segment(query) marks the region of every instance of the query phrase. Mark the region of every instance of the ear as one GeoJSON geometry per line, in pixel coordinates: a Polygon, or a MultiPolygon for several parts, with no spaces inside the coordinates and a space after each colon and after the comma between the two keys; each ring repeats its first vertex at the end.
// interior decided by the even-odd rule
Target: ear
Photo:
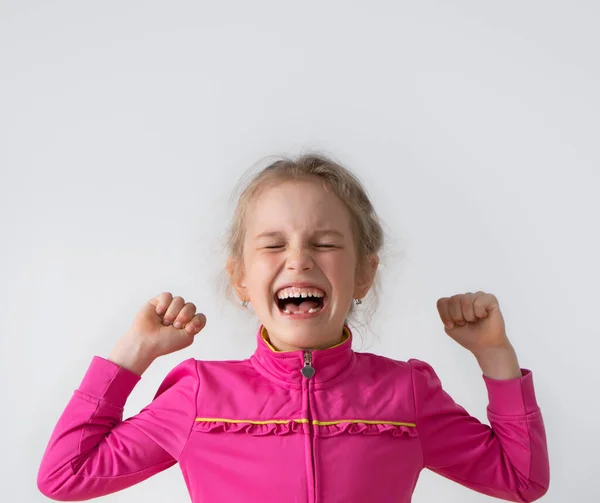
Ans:
{"type": "Polygon", "coordinates": [[[245,283],[241,267],[237,260],[230,257],[227,260],[226,268],[232,285],[235,291],[238,298],[242,301],[249,300],[245,283]]]}
{"type": "Polygon", "coordinates": [[[360,299],[366,296],[374,281],[379,262],[379,258],[377,254],[371,254],[364,258],[362,264],[358,267],[355,279],[354,297],[360,299]]]}

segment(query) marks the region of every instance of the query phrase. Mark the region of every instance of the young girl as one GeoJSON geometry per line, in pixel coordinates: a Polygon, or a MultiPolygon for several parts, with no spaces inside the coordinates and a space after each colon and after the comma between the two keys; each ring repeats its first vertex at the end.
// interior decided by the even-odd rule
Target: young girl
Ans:
{"type": "Polygon", "coordinates": [[[40,466],[37,483],[41,493],[56,500],[84,500],[119,491],[179,463],[193,502],[273,502],[373,503],[409,502],[421,470],[425,467],[474,490],[509,501],[532,502],[546,493],[549,483],[549,466],[544,425],[536,400],[531,371],[520,368],[495,296],[481,291],[441,298],[436,305],[447,334],[476,356],[489,397],[487,413],[491,428],[471,416],[446,393],[431,365],[419,360],[398,361],[382,356],[354,351],[346,317],[374,285],[384,233],[363,187],[349,171],[322,154],[306,154],[296,159],[281,159],[257,174],[240,197],[229,235],[228,278],[243,306],[251,302],[260,322],[255,353],[243,361],[184,360],[167,375],[150,404],[134,416],[122,421],[123,406],[140,377],[157,357],[188,347],[207,321],[194,304],[165,292],[149,300],[107,359],[95,355],[85,375],[55,427],[40,466]]]}

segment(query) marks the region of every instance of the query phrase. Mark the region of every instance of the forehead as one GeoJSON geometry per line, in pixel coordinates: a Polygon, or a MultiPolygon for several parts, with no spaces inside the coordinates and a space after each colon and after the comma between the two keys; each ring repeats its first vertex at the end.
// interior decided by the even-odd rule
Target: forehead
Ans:
{"type": "Polygon", "coordinates": [[[348,210],[335,194],[325,188],[320,180],[303,180],[299,181],[283,181],[262,190],[249,209],[246,224],[249,237],[267,229],[281,231],[314,230],[326,228],[333,228],[345,234],[350,231],[350,218],[348,210]]]}

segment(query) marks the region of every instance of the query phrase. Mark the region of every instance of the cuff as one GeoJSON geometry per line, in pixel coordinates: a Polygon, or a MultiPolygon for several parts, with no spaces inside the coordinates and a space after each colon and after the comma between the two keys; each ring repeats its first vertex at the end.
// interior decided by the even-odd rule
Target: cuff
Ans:
{"type": "Polygon", "coordinates": [[[513,379],[502,380],[492,379],[482,374],[488,393],[488,397],[489,401],[488,410],[493,413],[500,415],[525,415],[536,411],[540,408],[537,403],[534,389],[532,372],[528,369],[521,368],[522,377],[513,379]]]}
{"type": "Polygon", "coordinates": [[[100,356],[94,356],[78,389],[79,391],[105,401],[122,408],[133,389],[142,377],[100,356]]]}

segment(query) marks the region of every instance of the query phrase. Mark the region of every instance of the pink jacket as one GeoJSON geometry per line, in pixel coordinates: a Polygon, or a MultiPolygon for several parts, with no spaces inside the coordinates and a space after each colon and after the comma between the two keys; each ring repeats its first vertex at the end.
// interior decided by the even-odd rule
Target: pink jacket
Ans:
{"type": "Polygon", "coordinates": [[[193,502],[330,503],[409,502],[422,468],[426,468],[476,491],[510,501],[529,502],[544,496],[549,486],[549,463],[543,419],[535,397],[531,370],[523,369],[521,378],[506,380],[483,378],[490,399],[487,414],[491,427],[471,416],[446,393],[430,364],[412,358],[406,362],[351,350],[352,334],[346,326],[343,342],[325,350],[279,352],[272,348],[262,327],[257,334],[257,349],[250,358],[238,361],[203,361],[190,358],[177,365],[165,378],[151,403],[134,416],[122,421],[123,405],[141,377],[96,355],[58,421],[40,464],[37,482],[40,492],[54,500],[71,501],[90,499],[123,489],[179,463],[193,502]]]}

